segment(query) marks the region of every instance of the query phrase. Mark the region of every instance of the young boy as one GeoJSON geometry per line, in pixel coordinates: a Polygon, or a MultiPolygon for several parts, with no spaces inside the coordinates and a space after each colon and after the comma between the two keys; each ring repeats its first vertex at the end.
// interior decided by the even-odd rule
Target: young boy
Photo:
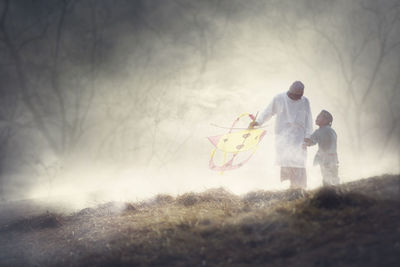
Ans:
{"type": "Polygon", "coordinates": [[[310,146],[318,144],[318,150],[314,159],[314,165],[320,165],[323,181],[323,186],[332,185],[339,185],[338,168],[337,143],[337,136],[335,131],[331,127],[333,119],[332,115],[326,110],[322,110],[317,117],[315,122],[319,127],[309,138],[304,138],[305,146],[310,146]]]}

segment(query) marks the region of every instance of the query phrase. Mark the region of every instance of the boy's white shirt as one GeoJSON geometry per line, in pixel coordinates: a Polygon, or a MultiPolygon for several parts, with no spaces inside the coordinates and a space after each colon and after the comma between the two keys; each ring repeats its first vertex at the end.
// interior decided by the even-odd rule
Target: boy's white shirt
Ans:
{"type": "Polygon", "coordinates": [[[314,131],[310,138],[311,145],[314,145],[318,143],[318,150],[315,156],[313,165],[323,164],[334,165],[338,164],[337,149],[337,136],[335,131],[329,125],[325,125],[314,131]]]}
{"type": "Polygon", "coordinates": [[[292,167],[305,168],[307,155],[306,151],[302,146],[305,137],[309,137],[313,131],[312,127],[313,123],[309,101],[306,97],[302,96],[302,98],[296,101],[289,98],[286,92],[284,93],[278,94],[259,116],[256,120],[259,125],[260,125],[269,120],[272,116],[276,115],[275,130],[276,164],[283,167],[292,167]]]}

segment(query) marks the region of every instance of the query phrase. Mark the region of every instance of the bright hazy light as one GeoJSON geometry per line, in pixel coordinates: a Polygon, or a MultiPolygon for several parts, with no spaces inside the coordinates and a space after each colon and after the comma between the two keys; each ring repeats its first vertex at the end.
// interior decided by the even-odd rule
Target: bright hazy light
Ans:
{"type": "MultiPolygon", "coordinates": [[[[396,61],[387,56],[374,84],[372,93],[359,115],[353,106],[347,110],[345,104],[350,98],[346,81],[334,46],[320,35],[315,27],[322,27],[328,37],[335,41],[344,58],[345,73],[354,75],[354,88],[366,89],[379,49],[377,38],[373,36],[356,61],[351,61],[352,50],[357,52],[367,27],[374,29],[374,18],[367,14],[354,2],[338,1],[331,5],[327,3],[315,6],[318,24],[313,24],[311,9],[293,0],[288,6],[259,1],[249,5],[234,3],[239,8],[219,10],[207,2],[193,1],[195,13],[188,12],[174,13],[177,8],[174,1],[156,1],[158,6],[152,6],[148,1],[147,22],[134,27],[129,19],[114,26],[112,19],[102,33],[110,43],[105,63],[99,64],[98,74],[93,82],[96,92],[88,114],[86,133],[72,155],[62,161],[60,169],[51,174],[46,168],[35,167],[38,171],[34,174],[17,166],[18,171],[10,175],[10,181],[31,181],[30,191],[18,190],[18,184],[14,185],[15,198],[44,198],[63,197],[78,207],[108,201],[136,201],[160,194],[178,195],[190,191],[200,192],[209,188],[223,187],[238,195],[254,190],[280,190],[289,188],[289,183],[280,181],[279,167],[275,165],[274,130],[274,119],[266,123],[267,133],[253,157],[241,168],[220,174],[207,168],[213,147],[206,137],[227,133],[226,129],[215,127],[210,124],[229,127],[237,116],[245,112],[256,114],[264,109],[276,94],[286,92],[294,80],[301,80],[305,85],[305,95],[310,101],[313,118],[323,109],[330,111],[334,117],[333,126],[338,136],[339,175],[342,183],[375,175],[399,172],[398,138],[394,134],[389,139],[387,149],[382,151],[382,144],[390,127],[388,104],[384,102],[395,79],[398,67],[396,61]],[[364,143],[359,151],[354,148],[358,137],[354,135],[358,121],[362,122],[364,143]],[[361,24],[346,24],[352,17],[353,12],[360,12],[361,24]]],[[[309,189],[322,185],[319,167],[311,164],[318,147],[308,148],[307,171],[309,189]]],[[[45,164],[57,161],[44,144],[38,153],[45,164]]],[[[78,65],[73,75],[81,71],[78,65]]]]}

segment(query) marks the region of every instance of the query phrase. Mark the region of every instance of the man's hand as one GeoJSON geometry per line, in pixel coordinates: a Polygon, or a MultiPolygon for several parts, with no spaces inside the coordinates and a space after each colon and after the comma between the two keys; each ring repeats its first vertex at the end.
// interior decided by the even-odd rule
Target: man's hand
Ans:
{"type": "Polygon", "coordinates": [[[248,129],[253,129],[254,127],[260,125],[255,121],[253,121],[249,124],[248,129]]]}

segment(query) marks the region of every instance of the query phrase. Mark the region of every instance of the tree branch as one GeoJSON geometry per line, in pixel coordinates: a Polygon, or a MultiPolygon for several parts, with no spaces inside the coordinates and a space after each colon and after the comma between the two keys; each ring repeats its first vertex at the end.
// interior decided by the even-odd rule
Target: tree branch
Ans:
{"type": "Polygon", "coordinates": [[[20,43],[16,50],[21,50],[27,45],[33,42],[41,39],[46,35],[48,27],[49,26],[47,22],[45,26],[46,27],[43,27],[42,31],[37,35],[27,39],[20,43]]]}
{"type": "Polygon", "coordinates": [[[8,13],[9,7],[9,0],[5,0],[4,3],[4,7],[1,14],[0,21],[0,26],[2,29],[3,30],[5,29],[5,25],[6,19],[8,13]]]}

